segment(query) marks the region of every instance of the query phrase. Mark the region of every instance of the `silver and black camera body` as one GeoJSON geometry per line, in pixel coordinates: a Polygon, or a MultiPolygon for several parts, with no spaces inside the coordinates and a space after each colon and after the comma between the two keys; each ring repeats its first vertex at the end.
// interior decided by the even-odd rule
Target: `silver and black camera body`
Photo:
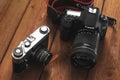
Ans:
{"type": "Polygon", "coordinates": [[[12,53],[13,65],[13,72],[18,73],[19,73],[25,70],[28,66],[28,65],[31,61],[35,61],[40,62],[38,63],[42,66],[46,66],[44,65],[48,64],[52,57],[52,53],[51,53],[47,50],[48,44],[48,39],[50,31],[50,29],[46,26],[42,26],[40,27],[26,38],[23,42],[22,40],[19,45],[14,49],[12,53]]]}
{"type": "Polygon", "coordinates": [[[101,39],[103,39],[106,33],[107,27],[108,25],[112,26],[116,24],[116,20],[112,18],[102,15],[101,14],[99,9],[94,7],[89,7],[89,8],[82,11],[70,10],[66,10],[66,11],[62,17],[61,22],[60,36],[63,41],[67,41],[71,40],[72,41],[73,39],[73,47],[71,56],[71,60],[74,65],[78,67],[87,68],[87,69],[91,68],[96,64],[96,60],[98,48],[99,44],[101,39]]]}

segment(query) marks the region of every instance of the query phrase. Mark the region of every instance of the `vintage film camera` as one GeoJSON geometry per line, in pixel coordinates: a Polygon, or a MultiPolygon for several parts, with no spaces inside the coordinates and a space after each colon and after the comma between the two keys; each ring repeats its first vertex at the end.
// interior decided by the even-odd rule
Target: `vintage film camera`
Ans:
{"type": "Polygon", "coordinates": [[[42,66],[46,66],[44,65],[48,64],[52,57],[52,53],[51,53],[47,50],[48,44],[48,39],[50,31],[50,29],[46,26],[42,26],[39,28],[30,35],[23,41],[21,41],[19,45],[14,49],[12,53],[13,65],[13,72],[18,73],[22,72],[27,68],[29,63],[31,63],[31,61],[36,61],[42,66]]]}
{"type": "Polygon", "coordinates": [[[94,7],[89,7],[82,11],[70,10],[66,10],[66,11],[62,17],[61,22],[60,36],[63,41],[73,40],[73,46],[71,54],[71,60],[74,65],[78,67],[80,67],[88,69],[93,67],[96,63],[96,58],[98,53],[98,48],[100,41],[101,40],[103,39],[106,33],[107,27],[108,25],[113,26],[116,24],[116,20],[112,18],[105,16],[101,14],[99,9],[94,7]]]}

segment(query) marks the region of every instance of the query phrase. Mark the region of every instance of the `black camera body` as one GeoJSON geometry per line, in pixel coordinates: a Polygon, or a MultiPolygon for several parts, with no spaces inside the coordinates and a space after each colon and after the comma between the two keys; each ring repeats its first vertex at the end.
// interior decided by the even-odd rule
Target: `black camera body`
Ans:
{"type": "Polygon", "coordinates": [[[101,14],[99,9],[94,7],[90,7],[88,8],[87,8],[82,11],[70,10],[66,10],[65,13],[63,13],[61,21],[61,23],[60,36],[63,41],[66,41],[73,40],[73,47],[71,56],[71,60],[74,65],[78,67],[87,68],[91,68],[96,64],[96,60],[98,48],[99,44],[101,39],[103,39],[106,33],[107,27],[109,25],[113,26],[116,22],[116,20],[106,16],[102,15],[101,14]]]}
{"type": "Polygon", "coordinates": [[[52,57],[52,53],[51,53],[47,50],[48,44],[48,39],[50,31],[50,29],[46,26],[42,26],[40,27],[30,35],[23,41],[21,41],[19,45],[14,49],[12,53],[13,65],[13,72],[18,73],[19,73],[25,70],[28,66],[28,63],[29,65],[32,61],[36,61],[42,66],[46,66],[44,65],[48,64],[52,57]]]}
{"type": "Polygon", "coordinates": [[[93,6],[94,0],[48,0],[47,9],[48,17],[50,18],[53,23],[58,25],[60,22],[61,16],[63,12],[67,9],[72,9],[81,11],[85,9],[82,8],[87,7],[93,6]]]}

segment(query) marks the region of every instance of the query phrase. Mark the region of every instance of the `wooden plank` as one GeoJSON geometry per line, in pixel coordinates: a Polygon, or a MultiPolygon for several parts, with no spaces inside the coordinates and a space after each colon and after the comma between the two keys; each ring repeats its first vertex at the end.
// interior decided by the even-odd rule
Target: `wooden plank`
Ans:
{"type": "MultiPolygon", "coordinates": [[[[25,80],[38,80],[40,73],[41,69],[39,65],[38,67],[38,64],[34,64],[29,67],[24,73],[18,76],[14,75],[13,71],[12,70],[12,59],[11,54],[13,49],[18,45],[21,40],[23,40],[31,33],[40,26],[42,25],[46,25],[44,24],[51,26],[53,25],[46,19],[46,8],[47,10],[46,1],[44,0],[31,0],[30,5],[28,7],[28,9],[27,9],[25,14],[19,26],[11,43],[8,49],[7,53],[0,66],[0,80],[22,80],[20,79],[25,80]],[[5,67],[6,66],[8,67],[5,67]]],[[[53,33],[52,31],[50,35],[49,44],[52,40],[52,36],[54,31],[52,28],[53,33]]]]}
{"type": "Polygon", "coordinates": [[[103,9],[103,14],[104,14],[108,16],[113,17],[117,19],[117,26],[116,24],[115,28],[111,28],[111,27],[108,28],[106,36],[103,43],[103,48],[102,46],[100,53],[99,51],[98,60],[96,67],[91,70],[89,74],[89,79],[87,80],[120,80],[120,65],[119,60],[120,62],[120,56],[119,58],[120,54],[119,55],[120,51],[120,36],[119,38],[120,30],[120,22],[119,22],[120,20],[119,15],[120,9],[119,7],[120,1],[116,0],[106,0],[105,2],[104,11],[103,9]]]}
{"type": "Polygon", "coordinates": [[[11,2],[11,0],[6,0],[8,1],[1,0],[0,3],[0,22],[6,13],[9,6],[11,2]]]}
{"type": "MultiPolygon", "coordinates": [[[[41,78],[41,80],[86,80],[87,76],[87,74],[88,70],[77,69],[71,65],[70,59],[71,47],[72,49],[71,45],[72,46],[69,42],[65,42],[61,41],[59,35],[60,37],[60,32],[58,29],[57,33],[54,43],[52,47],[51,53],[52,51],[54,54],[58,54],[59,55],[57,59],[52,63],[47,66],[46,67],[44,72],[41,78]]],[[[95,0],[95,6],[100,8],[100,9],[102,8],[102,4],[103,0],[102,1],[100,0],[95,0]]]]}
{"type": "MultiPolygon", "coordinates": [[[[17,31],[12,41],[5,57],[2,63],[1,62],[0,71],[0,80],[33,80],[38,80],[40,73],[40,69],[38,65],[37,64],[33,65],[30,66],[28,70],[24,71],[26,72],[20,75],[22,76],[14,76],[12,73],[12,67],[11,54],[12,50],[16,47],[21,40],[22,40],[32,32],[40,25],[45,24],[49,24],[47,25],[51,26],[53,25],[48,22],[46,22],[46,17],[45,19],[46,13],[46,11],[45,0],[32,0],[26,12],[26,13],[23,18],[22,22],[21,22],[17,31]],[[9,67],[4,67],[7,66],[9,67]]],[[[54,80],[81,80],[85,79],[86,75],[86,71],[82,70],[75,69],[70,63],[70,57],[69,52],[70,54],[71,45],[69,43],[63,42],[60,40],[59,35],[60,35],[58,30],[57,35],[54,44],[51,51],[55,54],[59,54],[59,57],[54,62],[47,66],[44,72],[41,80],[49,80],[47,79],[54,80]]],[[[51,34],[49,42],[51,42],[51,41],[53,34],[51,34]]]]}
{"type": "Polygon", "coordinates": [[[29,2],[29,0],[0,0],[0,52],[1,50],[0,55],[0,64],[2,60],[4,55],[5,55],[6,51],[13,36],[16,30],[18,25],[21,20],[22,16],[24,15],[24,11],[25,11],[27,6],[29,2]]]}
{"type": "Polygon", "coordinates": [[[100,11],[102,8],[103,0],[94,0],[94,5],[95,7],[99,7],[100,11]]]}

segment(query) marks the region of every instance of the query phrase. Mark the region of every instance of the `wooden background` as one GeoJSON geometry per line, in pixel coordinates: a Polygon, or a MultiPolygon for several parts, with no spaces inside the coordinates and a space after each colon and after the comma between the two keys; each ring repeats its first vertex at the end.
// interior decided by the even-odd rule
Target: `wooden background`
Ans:
{"type": "Polygon", "coordinates": [[[104,4],[103,9],[103,14],[113,17],[117,19],[117,24],[114,29],[110,27],[108,28],[107,33],[99,52],[97,65],[92,69],[88,72],[87,70],[77,69],[74,68],[70,63],[70,55],[71,45],[68,43],[62,42],[59,37],[59,30],[54,30],[55,25],[53,26],[51,22],[46,16],[47,16],[46,11],[47,9],[46,4],[46,0],[0,0],[0,80],[39,80],[39,77],[41,78],[40,80],[120,80],[120,35],[119,37],[120,31],[120,15],[119,17],[120,7],[119,9],[120,1],[118,0],[105,0],[105,4],[103,0],[95,0],[95,6],[100,7],[98,8],[102,9],[103,2],[104,4]],[[28,69],[22,74],[18,76],[14,75],[12,71],[12,62],[11,53],[14,48],[18,45],[20,41],[25,39],[28,35],[40,26],[45,24],[51,28],[51,33],[49,39],[49,47],[53,40],[53,36],[55,36],[55,38],[51,49],[51,53],[59,55],[57,59],[53,62],[50,64],[46,66],[44,71],[40,77],[40,73],[41,69],[39,65],[37,64],[30,65],[28,69]]]}

